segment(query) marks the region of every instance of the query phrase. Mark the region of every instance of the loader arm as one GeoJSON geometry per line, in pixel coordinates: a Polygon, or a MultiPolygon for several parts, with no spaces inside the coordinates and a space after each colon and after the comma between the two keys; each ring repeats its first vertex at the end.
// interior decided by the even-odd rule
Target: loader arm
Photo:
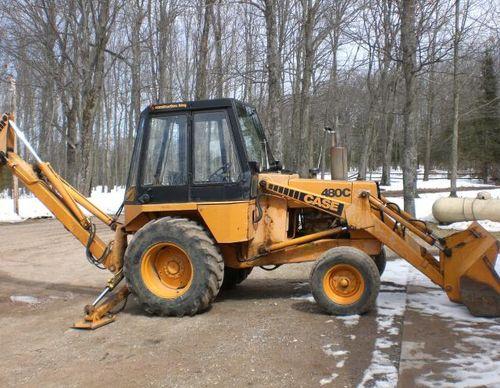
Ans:
{"type": "MultiPolygon", "coordinates": [[[[43,162],[25,138],[23,134],[15,124],[11,115],[4,114],[0,121],[0,168],[5,165],[24,185],[63,225],[86,249],[86,253],[88,260],[101,269],[108,269],[113,275],[103,293],[91,305],[86,307],[87,315],[80,327],[85,328],[86,322],[90,322],[95,327],[97,322],[103,323],[104,316],[109,312],[107,300],[101,304],[97,315],[92,315],[100,301],[123,279],[122,269],[124,253],[127,245],[127,238],[123,225],[99,209],[55,172],[49,163],[43,162]],[[96,233],[96,228],[94,224],[84,213],[82,207],[110,228],[115,231],[115,239],[109,243],[105,243],[96,233]],[[22,140],[32,155],[36,162],[32,164],[28,163],[14,151],[17,137],[22,140]]],[[[126,295],[127,291],[123,290],[117,294],[126,295]]]]}
{"type": "Polygon", "coordinates": [[[364,230],[403,258],[446,292],[450,300],[465,304],[474,315],[485,316],[500,316],[500,281],[494,269],[499,249],[498,241],[477,223],[473,223],[466,231],[453,234],[445,238],[436,237],[423,221],[413,219],[411,215],[403,211],[396,205],[387,201],[384,197],[374,197],[370,192],[363,190],[352,192],[351,203],[344,203],[320,194],[309,192],[273,182],[267,178],[259,182],[263,191],[308,206],[337,217],[352,230],[364,230]],[[439,261],[427,250],[430,245],[439,250],[439,261]]]}

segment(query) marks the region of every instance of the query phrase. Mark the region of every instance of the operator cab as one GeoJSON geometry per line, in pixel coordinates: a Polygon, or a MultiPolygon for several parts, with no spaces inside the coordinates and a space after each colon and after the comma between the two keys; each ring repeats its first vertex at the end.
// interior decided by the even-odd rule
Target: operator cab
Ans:
{"type": "Polygon", "coordinates": [[[262,126],[255,108],[234,99],[218,99],[212,100],[196,101],[151,105],[142,112],[136,136],[129,174],[125,199],[127,204],[140,204],[224,201],[252,199],[256,192],[256,180],[251,178],[261,171],[280,170],[279,163],[274,160],[262,126]]]}

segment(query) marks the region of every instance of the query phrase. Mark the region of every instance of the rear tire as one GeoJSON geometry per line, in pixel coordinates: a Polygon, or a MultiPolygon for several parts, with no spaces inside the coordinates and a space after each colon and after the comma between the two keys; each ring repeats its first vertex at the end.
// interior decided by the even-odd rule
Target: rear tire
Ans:
{"type": "Polygon", "coordinates": [[[310,282],[312,293],[316,301],[327,313],[335,315],[349,315],[366,313],[374,306],[380,287],[380,275],[374,260],[364,252],[352,247],[337,247],[327,251],[319,258],[312,270],[310,278],[310,282]]]}
{"type": "Polygon", "coordinates": [[[216,297],[222,284],[224,267],[223,259],[214,241],[200,225],[188,219],[166,217],[149,222],[135,234],[125,253],[124,268],[124,273],[131,291],[138,299],[145,311],[152,314],[166,316],[176,316],[193,315],[207,309],[216,297]]]}
{"type": "Polygon", "coordinates": [[[251,268],[237,269],[225,266],[224,271],[224,277],[221,289],[226,290],[231,289],[235,287],[246,279],[253,270],[252,266],[251,268]]]}

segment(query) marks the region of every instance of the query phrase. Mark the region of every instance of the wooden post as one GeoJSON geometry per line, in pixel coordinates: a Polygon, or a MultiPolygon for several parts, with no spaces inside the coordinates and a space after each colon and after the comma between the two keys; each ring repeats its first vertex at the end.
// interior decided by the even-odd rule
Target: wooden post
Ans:
{"type": "MultiPolygon", "coordinates": [[[[13,118],[15,118],[16,110],[16,82],[13,76],[8,76],[8,81],[10,82],[9,93],[9,110],[13,118]]],[[[12,195],[15,214],[19,215],[19,181],[17,176],[13,175],[12,195]]],[[[17,153],[17,140],[14,144],[14,152],[17,153]]]]}

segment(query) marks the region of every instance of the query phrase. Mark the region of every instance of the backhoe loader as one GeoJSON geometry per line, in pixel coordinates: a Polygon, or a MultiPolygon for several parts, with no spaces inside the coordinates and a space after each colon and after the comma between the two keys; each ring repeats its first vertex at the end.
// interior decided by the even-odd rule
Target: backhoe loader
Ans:
{"type": "Polygon", "coordinates": [[[286,170],[274,159],[255,108],[233,99],[219,99],[150,105],[142,112],[136,135],[124,200],[124,222],[102,212],[53,170],[50,164],[42,161],[8,113],[0,120],[0,166],[6,166],[25,185],[84,246],[87,258],[91,263],[112,273],[108,284],[94,302],[85,307],[85,316],[73,327],[93,329],[114,321],[115,315],[111,312],[132,293],[147,313],[166,316],[191,315],[205,311],[216,298],[221,288],[230,288],[243,281],[256,266],[273,269],[285,264],[315,261],[310,276],[310,287],[318,305],[332,315],[366,314],[375,304],[385,263],[384,246],[388,247],[443,289],[452,301],[466,305],[472,314],[480,316],[500,316],[500,282],[494,268],[499,249],[498,241],[475,222],[466,230],[441,239],[435,236],[424,221],[417,220],[383,197],[376,182],[304,179],[286,170]],[[115,231],[114,240],[107,244],[96,234],[94,219],[101,221],[115,231]],[[33,160],[30,164],[15,152],[16,137],[23,141],[33,160]],[[436,258],[428,250],[433,246],[440,255],[436,258]]]}

